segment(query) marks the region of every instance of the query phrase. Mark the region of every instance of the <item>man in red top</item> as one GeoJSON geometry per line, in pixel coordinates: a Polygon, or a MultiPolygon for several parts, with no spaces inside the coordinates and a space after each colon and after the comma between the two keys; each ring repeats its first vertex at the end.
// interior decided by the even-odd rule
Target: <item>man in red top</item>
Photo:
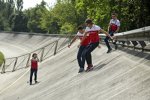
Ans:
{"type": "MultiPolygon", "coordinates": [[[[99,36],[99,32],[101,32],[105,34],[112,39],[112,37],[105,31],[98,26],[96,24],[95,26],[91,19],[87,19],[85,22],[87,27],[86,26],[85,32],[80,44],[82,45],[82,44],[86,38],[86,36],[88,36],[89,34],[90,41],[89,45],[85,48],[82,54],[82,62],[81,66],[84,67],[85,63],[85,59],[88,58],[90,57],[88,56],[90,56],[92,51],[95,50],[96,46],[97,48],[99,44],[99,39],[100,41],[99,36]]],[[[89,71],[93,69],[93,65],[89,66],[88,66],[86,70],[87,71],[89,71]]],[[[92,63],[92,60],[91,61],[92,63]]]]}
{"type": "MultiPolygon", "coordinates": [[[[81,58],[83,51],[86,47],[87,45],[88,47],[89,41],[90,43],[89,36],[86,36],[85,40],[84,40],[80,46],[78,51],[77,58],[80,69],[79,68],[79,73],[83,72],[84,70],[84,66],[80,66],[82,65],[82,58],[81,58]]],[[[76,35],[72,40],[70,44],[67,46],[70,47],[74,41],[78,38],[81,40],[82,40],[84,31],[83,27],[79,26],[78,29],[78,31],[76,35]]],[[[87,59],[86,57],[87,65],[90,66],[91,66],[92,62],[91,61],[91,55],[89,55],[87,59]]]]}
{"type": "Polygon", "coordinates": [[[30,85],[32,85],[32,79],[33,73],[35,77],[34,78],[35,83],[37,83],[37,76],[38,64],[39,60],[36,53],[35,52],[32,56],[31,62],[31,66],[30,77],[30,85]]]}
{"type": "MultiPolygon", "coordinates": [[[[117,14],[115,13],[113,13],[112,16],[112,18],[109,23],[108,30],[109,34],[112,36],[114,36],[114,33],[117,33],[119,31],[120,27],[120,22],[117,18],[117,14]]],[[[108,48],[107,54],[108,53],[110,53],[112,49],[109,44],[108,39],[109,41],[109,37],[107,35],[106,38],[104,40],[106,44],[106,45],[108,48]]],[[[117,46],[116,41],[112,43],[115,45],[115,49],[117,49],[117,46]]]]}

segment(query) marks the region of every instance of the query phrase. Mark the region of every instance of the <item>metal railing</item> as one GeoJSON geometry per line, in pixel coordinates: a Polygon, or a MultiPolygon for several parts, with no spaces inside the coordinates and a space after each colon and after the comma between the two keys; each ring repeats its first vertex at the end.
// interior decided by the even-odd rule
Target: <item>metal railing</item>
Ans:
{"type": "MultiPolygon", "coordinates": [[[[26,68],[30,66],[30,61],[32,53],[37,53],[39,57],[40,61],[41,62],[46,59],[54,55],[55,55],[62,50],[67,47],[67,45],[70,39],[70,37],[73,37],[73,35],[67,35],[69,36],[63,35],[51,35],[55,37],[61,37],[58,40],[54,41],[47,45],[43,46],[43,47],[31,52],[17,57],[9,58],[5,59],[4,63],[1,65],[0,70],[1,73],[10,72],[24,68],[26,68]]],[[[139,48],[143,50],[141,51],[147,50],[145,49],[150,50],[150,48],[146,48],[148,44],[149,42],[150,44],[150,26],[146,27],[138,29],[125,32],[115,34],[116,40],[118,41],[117,44],[119,44],[123,46],[130,46],[134,48],[139,48]],[[138,46],[140,47],[135,47],[138,46]]],[[[100,34],[100,36],[102,41],[105,37],[105,35],[104,34],[100,34]]]]}
{"type": "MultiPolygon", "coordinates": [[[[5,59],[3,64],[1,65],[0,70],[1,73],[12,72],[13,72],[20,69],[26,68],[30,66],[30,62],[31,56],[33,53],[37,53],[40,60],[40,62],[49,58],[52,56],[56,55],[59,52],[68,46],[68,42],[70,37],[70,35],[65,35],[61,36],[56,40],[50,43],[49,44],[42,47],[29,53],[27,53],[23,55],[22,55],[16,57],[8,58],[5,59]]],[[[58,37],[58,35],[53,35],[56,37],[58,37]]]]}
{"type": "MultiPolygon", "coordinates": [[[[116,37],[117,43],[118,44],[123,46],[132,47],[135,49],[142,49],[143,52],[145,50],[150,51],[150,47],[146,47],[149,45],[150,41],[150,26],[146,26],[148,27],[145,27],[129,31],[125,32],[117,33],[114,35],[116,37]]],[[[100,34],[100,36],[102,39],[102,41],[105,37],[105,36],[104,34],[100,34]]]]}

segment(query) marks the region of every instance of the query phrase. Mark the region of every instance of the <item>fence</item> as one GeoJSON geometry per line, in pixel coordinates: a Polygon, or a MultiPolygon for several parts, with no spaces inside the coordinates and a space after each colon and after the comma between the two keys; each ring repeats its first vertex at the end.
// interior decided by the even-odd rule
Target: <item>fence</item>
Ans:
{"type": "MultiPolygon", "coordinates": [[[[42,61],[47,59],[52,56],[55,55],[62,50],[67,47],[67,46],[69,39],[70,36],[69,35],[67,36],[63,36],[65,35],[61,36],[56,40],[47,45],[43,46],[43,47],[29,53],[22,55],[21,55],[17,57],[10,58],[6,58],[3,64],[1,65],[0,70],[1,73],[12,72],[16,70],[17,70],[29,67],[30,66],[30,62],[31,56],[33,53],[37,53],[41,63],[42,61]]],[[[52,36],[54,36],[53,34],[52,36]]]]}
{"type": "MultiPolygon", "coordinates": [[[[143,51],[145,50],[150,51],[150,47],[148,47],[148,46],[150,42],[150,26],[146,26],[148,27],[145,27],[129,31],[115,34],[116,40],[117,40],[117,44],[124,46],[131,47],[135,49],[141,49],[143,51]]],[[[103,40],[105,37],[105,35],[104,34],[100,34],[100,35],[103,40]]]]}
{"type": "MultiPolygon", "coordinates": [[[[31,52],[17,57],[9,58],[5,59],[4,63],[1,65],[0,70],[1,73],[10,72],[24,68],[28,67],[31,64],[29,64],[31,57],[32,53],[37,53],[39,57],[40,61],[41,62],[46,59],[56,54],[65,48],[66,48],[67,45],[70,38],[70,36],[60,35],[51,35],[54,36],[59,36],[61,37],[57,40],[47,45],[43,46],[43,47],[31,52]]],[[[130,46],[134,48],[138,48],[142,49],[142,51],[146,50],[150,50],[150,46],[149,48],[146,48],[148,44],[149,42],[150,44],[150,26],[146,27],[130,31],[119,33],[115,34],[117,42],[117,43],[123,46],[130,46]]],[[[101,38],[104,39],[105,37],[105,35],[104,34],[100,34],[101,38]]]]}

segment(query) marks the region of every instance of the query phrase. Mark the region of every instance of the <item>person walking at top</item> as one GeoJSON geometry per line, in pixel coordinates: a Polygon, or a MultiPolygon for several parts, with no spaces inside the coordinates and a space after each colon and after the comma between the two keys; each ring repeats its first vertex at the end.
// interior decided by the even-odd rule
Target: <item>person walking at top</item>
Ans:
{"type": "Polygon", "coordinates": [[[38,83],[37,79],[37,75],[38,65],[39,60],[37,54],[35,53],[33,53],[31,61],[31,65],[30,76],[30,85],[32,85],[32,77],[34,73],[34,79],[35,83],[38,83]]]}
{"type": "MultiPolygon", "coordinates": [[[[111,36],[114,36],[114,33],[118,33],[120,28],[120,22],[117,18],[117,14],[116,13],[112,13],[112,18],[109,23],[108,27],[108,31],[111,36]]],[[[106,38],[104,40],[108,49],[107,53],[110,53],[112,49],[109,44],[109,39],[110,39],[107,35],[106,38]]],[[[115,49],[117,49],[117,46],[116,41],[113,41],[114,46],[115,44],[115,49]]]]}
{"type": "MultiPolygon", "coordinates": [[[[81,58],[83,51],[89,43],[90,42],[89,37],[90,36],[86,36],[86,37],[79,47],[78,53],[77,54],[77,58],[80,69],[79,68],[79,73],[84,71],[84,67],[82,65],[82,58],[81,58]]],[[[78,27],[78,32],[77,33],[68,46],[70,49],[70,45],[71,46],[74,41],[75,43],[75,41],[78,37],[81,41],[82,40],[84,31],[84,28],[81,26],[78,27]]],[[[92,64],[91,59],[91,55],[87,56],[90,58],[86,58],[87,64],[89,66],[93,65],[92,64]]]]}
{"type": "MultiPolygon", "coordinates": [[[[90,19],[86,19],[85,24],[86,22],[86,27],[84,35],[80,43],[81,46],[82,44],[88,35],[90,39],[90,41],[89,45],[85,48],[82,54],[82,62],[81,67],[84,68],[85,63],[85,59],[88,58],[90,57],[88,56],[90,56],[92,51],[97,47],[98,47],[100,39],[99,37],[99,33],[102,32],[112,39],[113,39],[107,32],[100,28],[100,26],[94,24],[92,20],[90,19]]],[[[86,70],[87,71],[89,71],[93,69],[93,65],[89,66],[88,66],[86,70]]],[[[92,63],[92,59],[91,57],[91,61],[92,63]]]]}

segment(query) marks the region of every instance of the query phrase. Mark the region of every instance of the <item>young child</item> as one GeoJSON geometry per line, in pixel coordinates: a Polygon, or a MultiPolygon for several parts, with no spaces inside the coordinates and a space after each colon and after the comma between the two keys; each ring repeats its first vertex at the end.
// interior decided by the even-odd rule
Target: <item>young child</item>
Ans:
{"type": "Polygon", "coordinates": [[[39,60],[37,54],[35,53],[33,53],[31,61],[31,65],[30,78],[30,85],[32,85],[32,79],[33,73],[35,77],[34,78],[35,83],[38,83],[37,79],[37,75],[38,65],[39,60]]]}

